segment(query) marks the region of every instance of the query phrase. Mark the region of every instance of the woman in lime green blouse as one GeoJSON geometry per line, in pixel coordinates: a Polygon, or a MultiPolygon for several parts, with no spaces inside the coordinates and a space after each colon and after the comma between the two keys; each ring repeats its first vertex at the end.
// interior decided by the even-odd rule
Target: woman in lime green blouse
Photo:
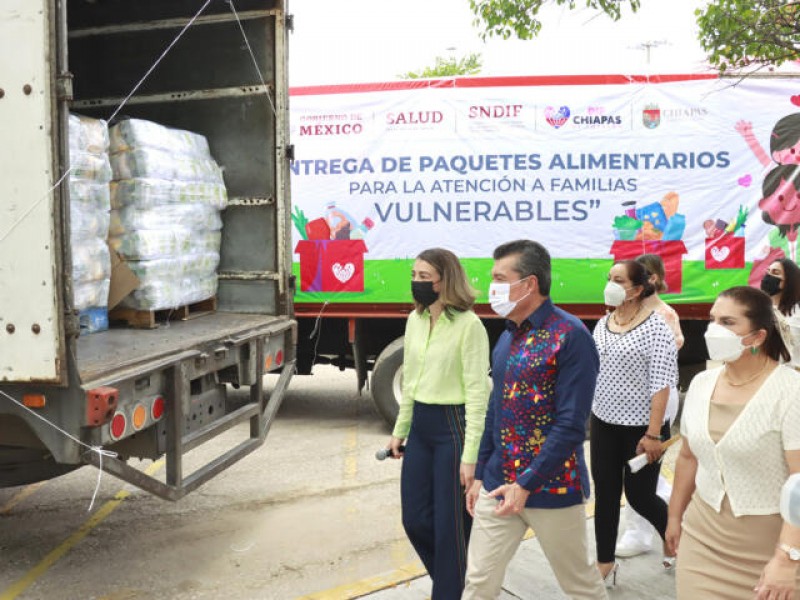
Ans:
{"type": "Polygon", "coordinates": [[[390,445],[394,458],[403,458],[401,481],[402,518],[405,531],[433,581],[432,600],[459,599],[463,590],[467,548],[471,519],[465,508],[464,488],[469,489],[473,481],[490,389],[488,336],[482,323],[472,310],[475,294],[457,257],[447,249],[433,248],[420,253],[414,263],[411,283],[415,309],[409,316],[405,330],[402,398],[390,445]],[[399,451],[405,439],[405,451],[399,451]]]}

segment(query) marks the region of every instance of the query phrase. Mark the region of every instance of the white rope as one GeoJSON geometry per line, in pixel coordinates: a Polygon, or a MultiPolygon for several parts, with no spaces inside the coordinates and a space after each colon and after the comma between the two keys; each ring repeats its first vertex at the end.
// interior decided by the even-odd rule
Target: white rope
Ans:
{"type": "Polygon", "coordinates": [[[90,503],[87,512],[91,512],[97,495],[99,490],[103,469],[102,464],[103,456],[115,458],[119,455],[115,452],[106,450],[101,447],[88,445],[34,411],[8,394],[0,390],[0,394],[47,425],[56,430],[77,444],[88,449],[90,451],[98,454],[99,460],[99,465],[98,476],[95,489],[90,503]]]}
{"type": "Polygon", "coordinates": [[[253,63],[256,72],[263,87],[270,106],[272,111],[273,116],[277,117],[275,106],[266,83],[259,67],[255,56],[243,27],[240,19],[232,0],[226,0],[230,7],[235,17],[244,41],[253,63]]]}

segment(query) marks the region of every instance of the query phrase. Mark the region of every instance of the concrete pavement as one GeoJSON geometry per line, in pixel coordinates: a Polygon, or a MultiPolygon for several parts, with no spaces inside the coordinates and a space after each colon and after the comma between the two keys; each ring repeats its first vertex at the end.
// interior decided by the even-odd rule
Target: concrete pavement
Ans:
{"type": "MultiPolygon", "coordinates": [[[[523,541],[507,570],[503,587],[503,593],[498,597],[502,600],[517,599],[527,600],[531,599],[554,600],[567,598],[560,589],[535,536],[523,541]]],[[[619,559],[620,565],[616,587],[609,590],[609,599],[614,600],[675,600],[675,573],[666,573],[661,565],[661,552],[654,550],[646,554],[627,559],[619,559]]],[[[430,578],[424,575],[360,597],[372,600],[425,600],[430,598],[431,584],[430,578]]],[[[593,519],[589,518],[587,524],[590,547],[594,541],[593,519]]]]}

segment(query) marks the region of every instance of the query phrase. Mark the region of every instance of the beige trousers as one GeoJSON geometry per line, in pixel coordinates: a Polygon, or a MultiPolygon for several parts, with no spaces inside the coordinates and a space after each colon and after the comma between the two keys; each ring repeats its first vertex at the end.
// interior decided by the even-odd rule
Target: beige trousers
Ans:
{"type": "Polygon", "coordinates": [[[498,502],[481,489],[475,512],[468,550],[466,584],[462,600],[487,600],[496,598],[500,593],[506,569],[529,527],[533,529],[563,592],[573,599],[597,600],[608,598],[598,570],[589,557],[588,551],[585,509],[583,505],[552,509],[528,508],[518,515],[496,517],[494,509],[498,502]]]}

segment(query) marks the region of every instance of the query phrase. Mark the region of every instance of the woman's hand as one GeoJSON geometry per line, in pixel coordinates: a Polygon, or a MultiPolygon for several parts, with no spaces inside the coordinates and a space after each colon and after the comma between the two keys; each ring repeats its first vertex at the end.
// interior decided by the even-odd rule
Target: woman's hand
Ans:
{"type": "Polygon", "coordinates": [[[475,516],[475,506],[479,496],[482,485],[482,480],[474,480],[471,486],[467,488],[466,499],[466,508],[469,514],[474,518],[475,516]]]}
{"type": "Polygon", "coordinates": [[[472,464],[462,462],[460,468],[460,478],[461,484],[467,491],[471,488],[474,481],[474,478],[476,466],[473,462],[472,464]]]}
{"type": "Polygon", "coordinates": [[[679,543],[682,532],[681,519],[669,518],[665,534],[665,541],[670,555],[677,555],[678,551],[679,543]]]}
{"type": "Polygon", "coordinates": [[[403,442],[403,439],[392,436],[389,443],[388,447],[391,451],[391,457],[395,459],[402,458],[403,452],[399,449],[403,442]]]}
{"type": "Polygon", "coordinates": [[[504,484],[487,494],[492,498],[503,497],[494,509],[497,516],[505,516],[515,514],[519,514],[524,508],[530,493],[529,491],[523,488],[516,483],[511,484],[504,484]]]}
{"type": "Polygon", "coordinates": [[[663,453],[661,441],[652,439],[646,437],[642,437],[637,446],[637,454],[646,453],[648,457],[648,462],[652,463],[659,460],[663,453]]]}
{"type": "Polygon", "coordinates": [[[754,589],[757,600],[790,600],[794,599],[795,584],[797,573],[797,564],[791,561],[785,556],[774,556],[766,565],[757,584],[754,589]]]}

